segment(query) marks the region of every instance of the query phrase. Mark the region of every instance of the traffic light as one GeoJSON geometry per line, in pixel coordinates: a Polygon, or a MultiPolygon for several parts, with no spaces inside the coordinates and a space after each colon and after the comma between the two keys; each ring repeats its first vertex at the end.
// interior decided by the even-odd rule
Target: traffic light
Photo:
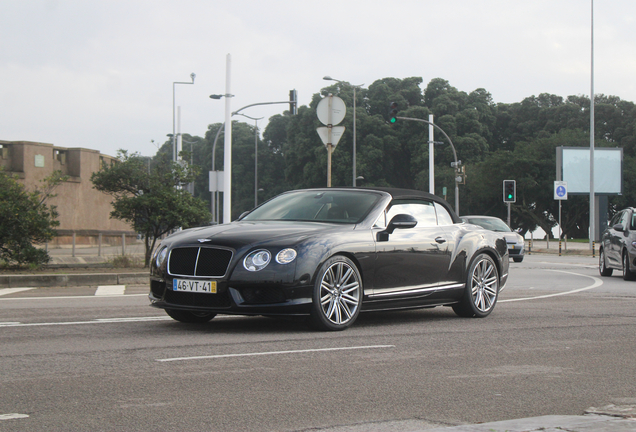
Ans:
{"type": "Polygon", "coordinates": [[[503,183],[503,201],[506,202],[516,202],[516,181],[514,180],[504,180],[503,183]]]}
{"type": "Polygon", "coordinates": [[[294,88],[294,90],[290,90],[289,94],[290,114],[292,115],[296,115],[297,113],[297,92],[294,88]]]}
{"type": "Polygon", "coordinates": [[[389,121],[392,125],[393,124],[397,122],[398,106],[397,102],[393,102],[390,104],[389,113],[389,121]]]}

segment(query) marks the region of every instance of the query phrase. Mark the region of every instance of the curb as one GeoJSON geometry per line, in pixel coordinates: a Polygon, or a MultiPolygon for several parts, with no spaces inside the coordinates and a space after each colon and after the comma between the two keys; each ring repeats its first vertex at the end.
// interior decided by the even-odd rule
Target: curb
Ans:
{"type": "Polygon", "coordinates": [[[144,285],[149,283],[149,273],[145,272],[141,273],[98,273],[76,274],[20,275],[4,275],[0,276],[0,288],[37,287],[46,287],[55,286],[59,287],[78,286],[120,285],[144,285]]]}

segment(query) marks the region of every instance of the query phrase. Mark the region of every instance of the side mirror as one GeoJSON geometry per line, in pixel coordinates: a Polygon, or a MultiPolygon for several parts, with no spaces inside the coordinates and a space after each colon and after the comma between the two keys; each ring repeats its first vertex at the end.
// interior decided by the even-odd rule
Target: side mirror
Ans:
{"type": "Polygon", "coordinates": [[[413,228],[417,225],[417,221],[412,215],[404,214],[397,214],[392,218],[387,227],[385,231],[378,232],[377,237],[377,241],[388,241],[389,234],[393,233],[395,229],[408,229],[413,228]]]}
{"type": "Polygon", "coordinates": [[[624,231],[624,226],[623,228],[622,224],[615,224],[613,227],[614,230],[622,232],[624,231]]]}

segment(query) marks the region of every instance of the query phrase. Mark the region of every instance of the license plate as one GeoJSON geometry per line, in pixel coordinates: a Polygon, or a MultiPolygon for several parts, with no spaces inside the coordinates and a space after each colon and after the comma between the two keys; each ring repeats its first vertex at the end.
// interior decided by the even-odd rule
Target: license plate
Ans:
{"type": "Polygon", "coordinates": [[[217,290],[216,281],[197,280],[185,279],[173,279],[173,291],[191,292],[204,293],[216,294],[217,290]]]}

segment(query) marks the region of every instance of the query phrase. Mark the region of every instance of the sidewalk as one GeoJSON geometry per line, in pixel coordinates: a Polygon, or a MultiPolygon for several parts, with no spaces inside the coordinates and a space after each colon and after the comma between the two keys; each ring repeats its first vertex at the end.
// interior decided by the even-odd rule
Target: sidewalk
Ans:
{"type": "MultiPolygon", "coordinates": [[[[547,240],[533,240],[531,250],[530,247],[530,241],[526,239],[526,254],[531,253],[536,253],[559,254],[559,240],[550,240],[548,248],[547,240]]],[[[561,241],[561,251],[562,255],[587,255],[592,256],[592,251],[588,242],[584,243],[578,242],[569,242],[561,241]]],[[[595,242],[595,256],[598,256],[598,248],[599,244],[595,242]]]]}
{"type": "Polygon", "coordinates": [[[0,289],[5,288],[50,287],[117,285],[149,285],[149,270],[142,267],[145,254],[144,244],[127,245],[125,251],[127,257],[141,264],[133,268],[116,268],[112,265],[114,259],[122,256],[122,246],[102,246],[101,251],[96,247],[76,247],[74,257],[72,247],[68,247],[49,249],[50,262],[42,269],[36,271],[0,272],[0,289]]]}

